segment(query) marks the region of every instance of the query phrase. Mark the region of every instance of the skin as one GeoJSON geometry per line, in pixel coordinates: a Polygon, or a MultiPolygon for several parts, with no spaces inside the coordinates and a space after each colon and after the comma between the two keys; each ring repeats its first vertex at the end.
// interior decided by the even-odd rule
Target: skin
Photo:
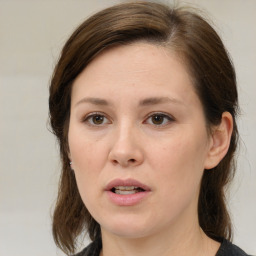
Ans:
{"type": "Polygon", "coordinates": [[[220,126],[214,128],[212,133],[208,134],[202,105],[193,87],[192,80],[185,67],[176,54],[169,49],[147,43],[139,42],[106,50],[96,57],[77,78],[73,85],[71,99],[71,111],[69,133],[70,158],[76,177],[78,188],[84,203],[91,214],[101,226],[103,246],[102,255],[215,255],[220,245],[206,236],[200,228],[198,221],[197,206],[201,178],[204,170],[216,166],[226,153],[228,148],[232,129],[232,118],[229,113],[224,113],[220,126]],[[104,189],[107,184],[116,178],[123,179],[133,178],[150,187],[150,194],[138,204],[131,206],[117,206],[109,200],[104,189]],[[97,98],[105,101],[94,100],[97,98]]]}

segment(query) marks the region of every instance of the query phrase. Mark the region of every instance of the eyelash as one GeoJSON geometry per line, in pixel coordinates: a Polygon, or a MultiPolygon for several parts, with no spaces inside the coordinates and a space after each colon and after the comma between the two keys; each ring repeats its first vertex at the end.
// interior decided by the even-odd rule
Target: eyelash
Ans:
{"type": "Polygon", "coordinates": [[[90,126],[97,127],[104,126],[101,124],[99,125],[91,123],[90,120],[92,121],[92,118],[97,116],[102,117],[105,119],[106,119],[106,118],[105,114],[99,112],[95,112],[93,113],[92,113],[86,116],[82,119],[82,123],[83,122],[89,125],[90,126]]]}
{"type": "Polygon", "coordinates": [[[159,112],[155,112],[150,114],[149,114],[146,119],[147,120],[149,119],[157,116],[162,118],[165,119],[165,124],[161,124],[159,125],[151,123],[151,125],[153,125],[157,127],[158,128],[164,127],[171,123],[175,121],[175,119],[170,115],[165,113],[159,112]]]}
{"type": "MultiPolygon", "coordinates": [[[[156,112],[149,114],[146,119],[146,121],[151,118],[157,116],[162,118],[165,119],[165,124],[160,124],[158,125],[153,123],[149,124],[152,125],[158,128],[164,127],[171,123],[175,121],[175,119],[170,115],[165,113],[159,112],[156,112]]],[[[88,115],[82,119],[82,122],[88,124],[89,126],[96,127],[101,127],[105,125],[103,124],[105,123],[96,125],[98,124],[93,123],[92,118],[97,116],[103,118],[103,119],[107,119],[104,113],[96,112],[95,112],[88,115]]]]}

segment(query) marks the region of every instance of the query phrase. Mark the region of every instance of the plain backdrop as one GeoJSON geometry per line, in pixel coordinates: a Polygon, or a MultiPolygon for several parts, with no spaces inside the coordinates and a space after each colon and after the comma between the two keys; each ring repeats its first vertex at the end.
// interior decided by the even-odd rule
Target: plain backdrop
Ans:
{"type": "MultiPolygon", "coordinates": [[[[59,161],[57,147],[54,136],[48,131],[48,90],[49,82],[54,65],[58,58],[61,47],[70,34],[85,18],[99,10],[122,1],[100,0],[44,0],[0,0],[0,256],[48,256],[63,255],[56,248],[51,235],[51,213],[56,195],[59,172],[59,161]]],[[[256,66],[256,0],[192,0],[187,2],[192,3],[206,11],[214,23],[232,57],[237,73],[240,103],[242,111],[239,120],[239,127],[242,141],[238,161],[238,172],[229,194],[229,204],[234,224],[234,242],[250,254],[256,255],[256,138],[255,130],[256,124],[256,88],[255,84],[256,66]]]]}

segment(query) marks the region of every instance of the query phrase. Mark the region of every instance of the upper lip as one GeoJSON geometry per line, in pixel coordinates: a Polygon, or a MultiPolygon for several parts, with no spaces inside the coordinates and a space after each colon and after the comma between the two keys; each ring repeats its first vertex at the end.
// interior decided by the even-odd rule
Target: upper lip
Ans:
{"type": "Polygon", "coordinates": [[[111,181],[110,181],[105,188],[106,191],[109,191],[115,187],[120,186],[132,186],[141,188],[146,191],[150,191],[151,189],[146,185],[134,179],[115,179],[111,181]]]}

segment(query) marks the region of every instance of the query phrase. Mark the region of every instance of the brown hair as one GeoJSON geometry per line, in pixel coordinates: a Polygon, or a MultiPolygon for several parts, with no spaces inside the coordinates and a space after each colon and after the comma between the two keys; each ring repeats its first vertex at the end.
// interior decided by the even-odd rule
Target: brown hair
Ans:
{"type": "Polygon", "coordinates": [[[68,155],[69,149],[67,139],[69,126],[70,102],[72,83],[88,64],[102,51],[107,48],[122,44],[126,44],[141,40],[169,47],[178,53],[185,62],[194,82],[194,86],[202,103],[208,127],[219,124],[224,110],[232,114],[234,122],[234,127],[228,152],[219,165],[212,170],[205,170],[202,179],[198,205],[198,213],[200,226],[209,237],[217,240],[221,238],[231,239],[231,224],[225,201],[225,185],[233,178],[234,166],[234,155],[237,145],[238,134],[235,117],[238,108],[237,102],[236,78],[232,64],[221,40],[213,28],[199,15],[192,11],[183,8],[169,7],[159,3],[141,2],[135,2],[116,5],[97,13],[88,19],[78,27],[68,40],[63,49],[59,60],[55,68],[50,87],[49,107],[50,111],[50,120],[53,132],[58,138],[62,163],[62,169],[57,200],[53,217],[53,234],[56,244],[67,253],[73,253],[76,247],[76,239],[82,232],[87,230],[91,239],[95,240],[100,234],[100,227],[90,214],[83,203],[79,194],[74,174],[70,169],[68,155]]]}

